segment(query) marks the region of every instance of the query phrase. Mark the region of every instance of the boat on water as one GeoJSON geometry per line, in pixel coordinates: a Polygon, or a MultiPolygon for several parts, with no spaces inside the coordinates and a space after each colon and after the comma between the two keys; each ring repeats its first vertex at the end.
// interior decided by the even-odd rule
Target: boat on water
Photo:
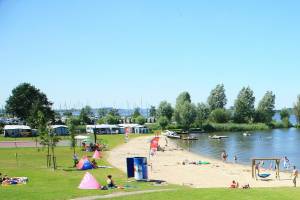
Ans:
{"type": "Polygon", "coordinates": [[[179,139],[182,137],[176,133],[177,132],[167,130],[167,131],[163,134],[169,138],[178,139],[179,139]]]}
{"type": "Polygon", "coordinates": [[[182,140],[198,140],[198,138],[197,137],[190,136],[182,138],[182,140]]]}
{"type": "Polygon", "coordinates": [[[243,133],[243,136],[251,136],[251,134],[247,132],[243,133]]]}
{"type": "Polygon", "coordinates": [[[209,136],[210,139],[224,139],[229,137],[227,136],[225,136],[215,135],[213,136],[209,136]]]}

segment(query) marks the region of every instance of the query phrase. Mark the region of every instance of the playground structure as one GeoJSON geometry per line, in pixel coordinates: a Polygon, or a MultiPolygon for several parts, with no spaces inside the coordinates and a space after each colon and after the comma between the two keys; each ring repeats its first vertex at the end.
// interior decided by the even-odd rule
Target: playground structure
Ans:
{"type": "MultiPolygon", "coordinates": [[[[274,161],[275,163],[275,167],[276,179],[280,179],[280,168],[279,170],[280,166],[280,163],[281,159],[279,158],[253,158],[251,164],[252,164],[251,168],[252,166],[252,178],[256,178],[257,171],[256,167],[257,161],[274,161]]],[[[261,174],[257,174],[262,178],[267,178],[270,174],[269,175],[265,174],[259,175],[261,174]]]]}

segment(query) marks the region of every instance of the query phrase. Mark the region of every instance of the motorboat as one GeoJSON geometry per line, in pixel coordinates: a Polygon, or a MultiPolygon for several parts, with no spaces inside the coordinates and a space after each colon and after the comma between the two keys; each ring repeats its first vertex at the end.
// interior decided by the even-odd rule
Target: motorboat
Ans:
{"type": "Polygon", "coordinates": [[[182,140],[198,140],[198,138],[193,136],[189,136],[187,137],[183,137],[182,140]]]}
{"type": "Polygon", "coordinates": [[[247,132],[245,132],[244,131],[243,136],[251,136],[251,134],[247,132]]]}
{"type": "Polygon", "coordinates": [[[166,135],[168,138],[179,139],[182,137],[176,133],[177,132],[167,130],[164,135],[166,135]]]}
{"type": "Polygon", "coordinates": [[[229,137],[227,136],[225,136],[215,135],[213,136],[209,136],[210,139],[224,139],[229,137]]]}

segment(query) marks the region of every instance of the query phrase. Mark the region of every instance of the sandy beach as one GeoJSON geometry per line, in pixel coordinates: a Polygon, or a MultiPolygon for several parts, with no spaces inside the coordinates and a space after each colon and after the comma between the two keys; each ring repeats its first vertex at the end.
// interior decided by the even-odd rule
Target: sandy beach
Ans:
{"type": "MultiPolygon", "coordinates": [[[[280,172],[280,180],[275,180],[275,171],[265,171],[261,173],[271,173],[270,180],[262,180],[260,179],[256,180],[251,177],[251,166],[242,165],[229,163],[225,163],[220,160],[213,159],[192,153],[177,146],[171,139],[167,139],[168,146],[165,147],[166,141],[165,136],[160,136],[159,145],[166,148],[164,152],[158,151],[155,156],[151,156],[150,161],[148,158],[148,164],[152,164],[152,167],[149,166],[149,179],[155,179],[164,180],[172,184],[185,185],[196,188],[220,188],[229,187],[230,183],[234,180],[238,181],[240,185],[250,184],[250,187],[292,187],[292,181],[289,173],[280,172]],[[206,161],[211,163],[208,165],[196,165],[190,164],[186,165],[182,165],[183,160],[188,160],[189,162],[198,161],[206,161]]],[[[108,153],[108,161],[115,167],[119,168],[126,173],[126,157],[140,156],[149,158],[149,143],[153,136],[144,136],[132,139],[128,142],[114,149],[108,153]]]]}

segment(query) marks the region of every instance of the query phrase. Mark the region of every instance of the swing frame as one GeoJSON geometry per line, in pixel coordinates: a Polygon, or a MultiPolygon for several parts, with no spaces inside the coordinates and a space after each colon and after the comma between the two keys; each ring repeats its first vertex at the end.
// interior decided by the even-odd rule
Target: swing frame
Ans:
{"type": "Polygon", "coordinates": [[[275,161],[276,171],[275,170],[276,174],[276,179],[280,180],[280,163],[281,159],[279,158],[253,158],[251,163],[252,171],[252,178],[256,178],[257,180],[256,174],[257,170],[256,169],[256,165],[257,161],[275,161]]]}

